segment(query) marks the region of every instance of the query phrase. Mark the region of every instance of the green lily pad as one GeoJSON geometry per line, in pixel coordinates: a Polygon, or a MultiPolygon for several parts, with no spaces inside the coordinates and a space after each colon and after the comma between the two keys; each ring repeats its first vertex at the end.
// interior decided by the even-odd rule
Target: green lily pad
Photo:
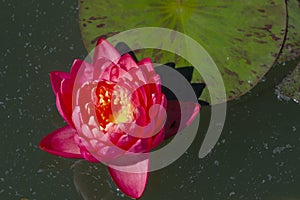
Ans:
{"type": "Polygon", "coordinates": [[[300,57],[300,1],[298,0],[287,0],[288,20],[287,32],[286,39],[283,46],[282,51],[278,59],[279,62],[284,62],[296,59],[296,58],[300,57]]]}
{"type": "MultiPolygon", "coordinates": [[[[216,63],[223,78],[226,90],[227,100],[233,99],[240,96],[248,91],[257,84],[262,77],[270,68],[274,62],[279,52],[284,39],[286,27],[286,6],[285,1],[281,0],[264,1],[258,0],[247,1],[231,0],[233,1],[221,0],[212,1],[206,0],[167,0],[163,1],[159,0],[143,0],[135,1],[134,3],[122,0],[114,0],[110,1],[100,0],[79,0],[79,21],[84,44],[89,51],[93,49],[97,38],[101,36],[106,38],[129,29],[144,27],[163,27],[179,31],[191,37],[204,47],[208,52],[216,63]]],[[[186,61],[173,54],[163,51],[161,51],[157,50],[146,50],[136,52],[139,59],[146,57],[151,57],[154,62],[159,63],[176,62],[176,66],[187,66],[186,61]]],[[[203,82],[201,75],[195,72],[192,79],[192,83],[199,83],[203,82]]],[[[209,92],[205,91],[201,98],[206,101],[210,102],[209,92]]],[[[161,36],[171,40],[172,35],[166,36],[161,36]]]]}
{"type": "Polygon", "coordinates": [[[292,100],[296,102],[296,103],[300,103],[300,63],[298,63],[298,64],[292,73],[287,76],[277,87],[276,92],[279,99],[288,100],[292,100]]]}

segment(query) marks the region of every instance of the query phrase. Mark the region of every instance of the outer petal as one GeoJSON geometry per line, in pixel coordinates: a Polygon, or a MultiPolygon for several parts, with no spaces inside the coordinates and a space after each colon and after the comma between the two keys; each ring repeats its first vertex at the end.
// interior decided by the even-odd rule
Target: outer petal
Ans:
{"type": "Polygon", "coordinates": [[[82,158],[79,147],[78,146],[74,139],[74,134],[75,136],[76,132],[73,128],[69,126],[65,126],[65,127],[58,129],[55,131],[45,136],[41,141],[39,145],[40,148],[45,151],[52,154],[68,158],[82,158]]]}
{"type": "Polygon", "coordinates": [[[176,134],[180,131],[190,125],[195,118],[199,112],[200,110],[200,106],[198,103],[190,102],[181,102],[174,100],[169,100],[167,104],[167,120],[165,124],[165,137],[166,139],[176,134]],[[185,111],[182,114],[181,111],[185,111]],[[180,121],[183,120],[182,122],[180,121]]]}
{"type": "Polygon", "coordinates": [[[71,115],[72,111],[72,104],[71,100],[68,101],[59,91],[56,96],[56,106],[58,111],[63,118],[69,125],[73,126],[71,115]],[[67,103],[63,102],[65,101],[69,102],[67,103]]]}
{"type": "MultiPolygon", "coordinates": [[[[114,168],[110,167],[108,169],[111,176],[114,181],[121,191],[125,193],[127,195],[133,198],[140,198],[142,195],[145,189],[148,179],[148,174],[150,159],[149,160],[149,155],[145,154],[142,155],[146,155],[141,157],[146,157],[148,158],[144,158],[140,161],[130,165],[124,166],[114,166],[114,168]],[[119,168],[120,170],[117,169],[119,168]]],[[[128,163],[128,160],[124,161],[128,163]]],[[[127,159],[126,156],[125,159],[127,159]]]]}
{"type": "Polygon", "coordinates": [[[69,74],[65,72],[53,71],[51,72],[50,73],[50,79],[52,87],[52,88],[55,94],[60,91],[61,83],[64,79],[68,79],[69,78],[69,74]]]}
{"type": "Polygon", "coordinates": [[[79,59],[75,59],[73,62],[70,72],[71,77],[74,78],[76,78],[74,77],[78,74],[77,73],[79,70],[82,64],[85,63],[85,62],[79,59]]]}

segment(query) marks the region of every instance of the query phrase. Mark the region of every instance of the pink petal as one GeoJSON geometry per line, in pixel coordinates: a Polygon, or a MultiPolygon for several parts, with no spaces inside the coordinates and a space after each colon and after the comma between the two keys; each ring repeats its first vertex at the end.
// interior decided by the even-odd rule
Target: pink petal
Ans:
{"type": "Polygon", "coordinates": [[[160,105],[157,104],[153,105],[149,111],[150,122],[144,126],[141,126],[135,123],[124,123],[124,128],[129,132],[131,136],[133,136],[137,138],[141,138],[143,139],[151,137],[155,135],[160,132],[161,129],[163,128],[165,120],[167,115],[165,109],[160,105]]]}
{"type": "MultiPolygon", "coordinates": [[[[99,77],[99,80],[105,80],[114,82],[118,82],[119,78],[125,74],[126,72],[126,71],[113,63],[110,63],[110,65],[105,64],[101,64],[101,68],[99,73],[97,73],[100,74],[97,78],[99,77]]],[[[96,62],[97,66],[99,65],[99,62],[96,62]]]]}
{"type": "Polygon", "coordinates": [[[45,136],[41,141],[39,145],[40,148],[45,151],[52,154],[68,158],[82,158],[79,147],[78,146],[74,139],[74,134],[75,136],[76,132],[73,128],[69,126],[65,126],[45,136]]]}
{"type": "Polygon", "coordinates": [[[140,60],[137,65],[140,66],[145,66],[146,68],[149,72],[154,71],[154,70],[151,59],[149,58],[145,58],[141,60],[140,60]]]}
{"type": "Polygon", "coordinates": [[[50,79],[52,87],[53,90],[55,94],[59,91],[60,91],[61,83],[64,79],[68,79],[69,78],[69,74],[65,72],[53,71],[54,72],[50,72],[50,79]]]}
{"type": "Polygon", "coordinates": [[[129,54],[124,54],[120,59],[118,62],[118,63],[122,69],[126,70],[127,71],[128,71],[134,68],[136,68],[139,66],[136,63],[129,54]]]}
{"type": "Polygon", "coordinates": [[[71,72],[74,83],[74,85],[75,89],[76,89],[86,82],[95,80],[94,79],[94,73],[95,67],[91,64],[87,62],[83,61],[80,63],[79,59],[78,61],[74,62],[72,67],[71,72]],[[77,73],[76,74],[76,75],[73,74],[77,73]],[[75,71],[78,70],[77,72],[75,71]],[[73,68],[74,66],[74,70],[73,68]]]}
{"type": "MultiPolygon", "coordinates": [[[[108,167],[109,172],[111,176],[115,183],[122,192],[129,196],[133,198],[140,198],[145,190],[148,179],[148,173],[150,160],[148,154],[141,154],[143,158],[140,158],[140,161],[136,162],[133,162],[132,164],[124,166],[123,165],[113,166],[108,167]]],[[[128,163],[129,158],[128,160],[127,156],[123,157],[125,162],[128,163]]]]}
{"type": "Polygon", "coordinates": [[[199,112],[200,108],[200,104],[193,102],[181,102],[174,100],[172,100],[167,102],[167,120],[165,124],[165,138],[168,138],[176,134],[191,124],[199,112]],[[180,112],[183,111],[183,113],[180,112]],[[180,121],[183,120],[182,122],[180,121]]]}
{"type": "Polygon", "coordinates": [[[82,138],[77,135],[79,134],[75,134],[74,139],[79,148],[80,148],[80,152],[83,158],[88,161],[91,162],[93,162],[98,163],[99,161],[87,150],[82,141],[83,140],[82,138]]]}
{"type": "Polygon", "coordinates": [[[121,56],[115,48],[108,42],[104,39],[103,38],[99,38],[96,45],[93,58],[93,64],[95,64],[97,60],[101,58],[105,58],[108,60],[113,61],[111,62],[117,63],[117,62],[121,56]]]}
{"type": "Polygon", "coordinates": [[[152,82],[152,77],[156,75],[156,72],[155,72],[150,58],[144,58],[144,59],[140,61],[137,65],[139,66],[136,70],[132,70],[131,74],[134,78],[135,80],[139,80],[143,82],[144,83],[159,83],[157,82],[152,82]]]}

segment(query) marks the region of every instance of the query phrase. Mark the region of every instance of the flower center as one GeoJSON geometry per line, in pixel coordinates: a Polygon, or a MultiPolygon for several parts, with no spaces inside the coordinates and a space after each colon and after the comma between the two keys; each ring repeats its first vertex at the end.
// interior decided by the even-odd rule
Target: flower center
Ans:
{"type": "Polygon", "coordinates": [[[125,91],[114,83],[106,81],[101,81],[98,85],[95,92],[96,96],[96,103],[95,108],[98,121],[101,129],[105,130],[107,125],[111,123],[122,123],[131,121],[133,118],[133,111],[132,106],[128,97],[125,91]]]}

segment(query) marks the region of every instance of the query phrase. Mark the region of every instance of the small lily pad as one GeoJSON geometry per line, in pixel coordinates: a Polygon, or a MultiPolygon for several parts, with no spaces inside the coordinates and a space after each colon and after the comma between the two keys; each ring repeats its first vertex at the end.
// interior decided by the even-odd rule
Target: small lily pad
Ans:
{"type": "Polygon", "coordinates": [[[276,93],[279,99],[286,100],[292,100],[296,102],[296,103],[300,103],[300,63],[298,63],[298,64],[292,73],[290,74],[285,78],[284,78],[282,82],[277,86],[276,93]]]}
{"type": "MultiPolygon", "coordinates": [[[[163,1],[159,0],[140,0],[132,3],[122,0],[104,1],[106,0],[79,0],[79,20],[83,41],[88,51],[92,50],[98,37],[108,38],[116,34],[130,29],[144,27],[160,27],[172,29],[183,33],[191,37],[204,47],[208,52],[216,63],[223,78],[226,90],[227,100],[233,99],[242,95],[254,87],[273,64],[278,55],[284,39],[286,28],[286,6],[285,1],[279,0],[266,1],[256,0],[242,2],[238,0],[229,1],[223,0],[210,1],[208,0],[167,0],[163,1]]],[[[155,49],[155,50],[140,51],[136,52],[138,59],[145,57],[150,57],[156,63],[160,63],[175,62],[177,67],[191,65],[183,59],[173,54],[155,49]]],[[[203,79],[199,73],[194,72],[191,83],[204,83],[203,79]]],[[[201,95],[204,100],[210,102],[209,93],[206,91],[201,95]]],[[[172,35],[163,36],[167,40],[172,40],[172,35]]]]}
{"type": "Polygon", "coordinates": [[[300,1],[298,0],[286,0],[287,4],[288,16],[287,22],[288,20],[286,39],[283,46],[282,51],[278,59],[279,62],[284,62],[296,59],[296,58],[300,57],[300,1]]]}

